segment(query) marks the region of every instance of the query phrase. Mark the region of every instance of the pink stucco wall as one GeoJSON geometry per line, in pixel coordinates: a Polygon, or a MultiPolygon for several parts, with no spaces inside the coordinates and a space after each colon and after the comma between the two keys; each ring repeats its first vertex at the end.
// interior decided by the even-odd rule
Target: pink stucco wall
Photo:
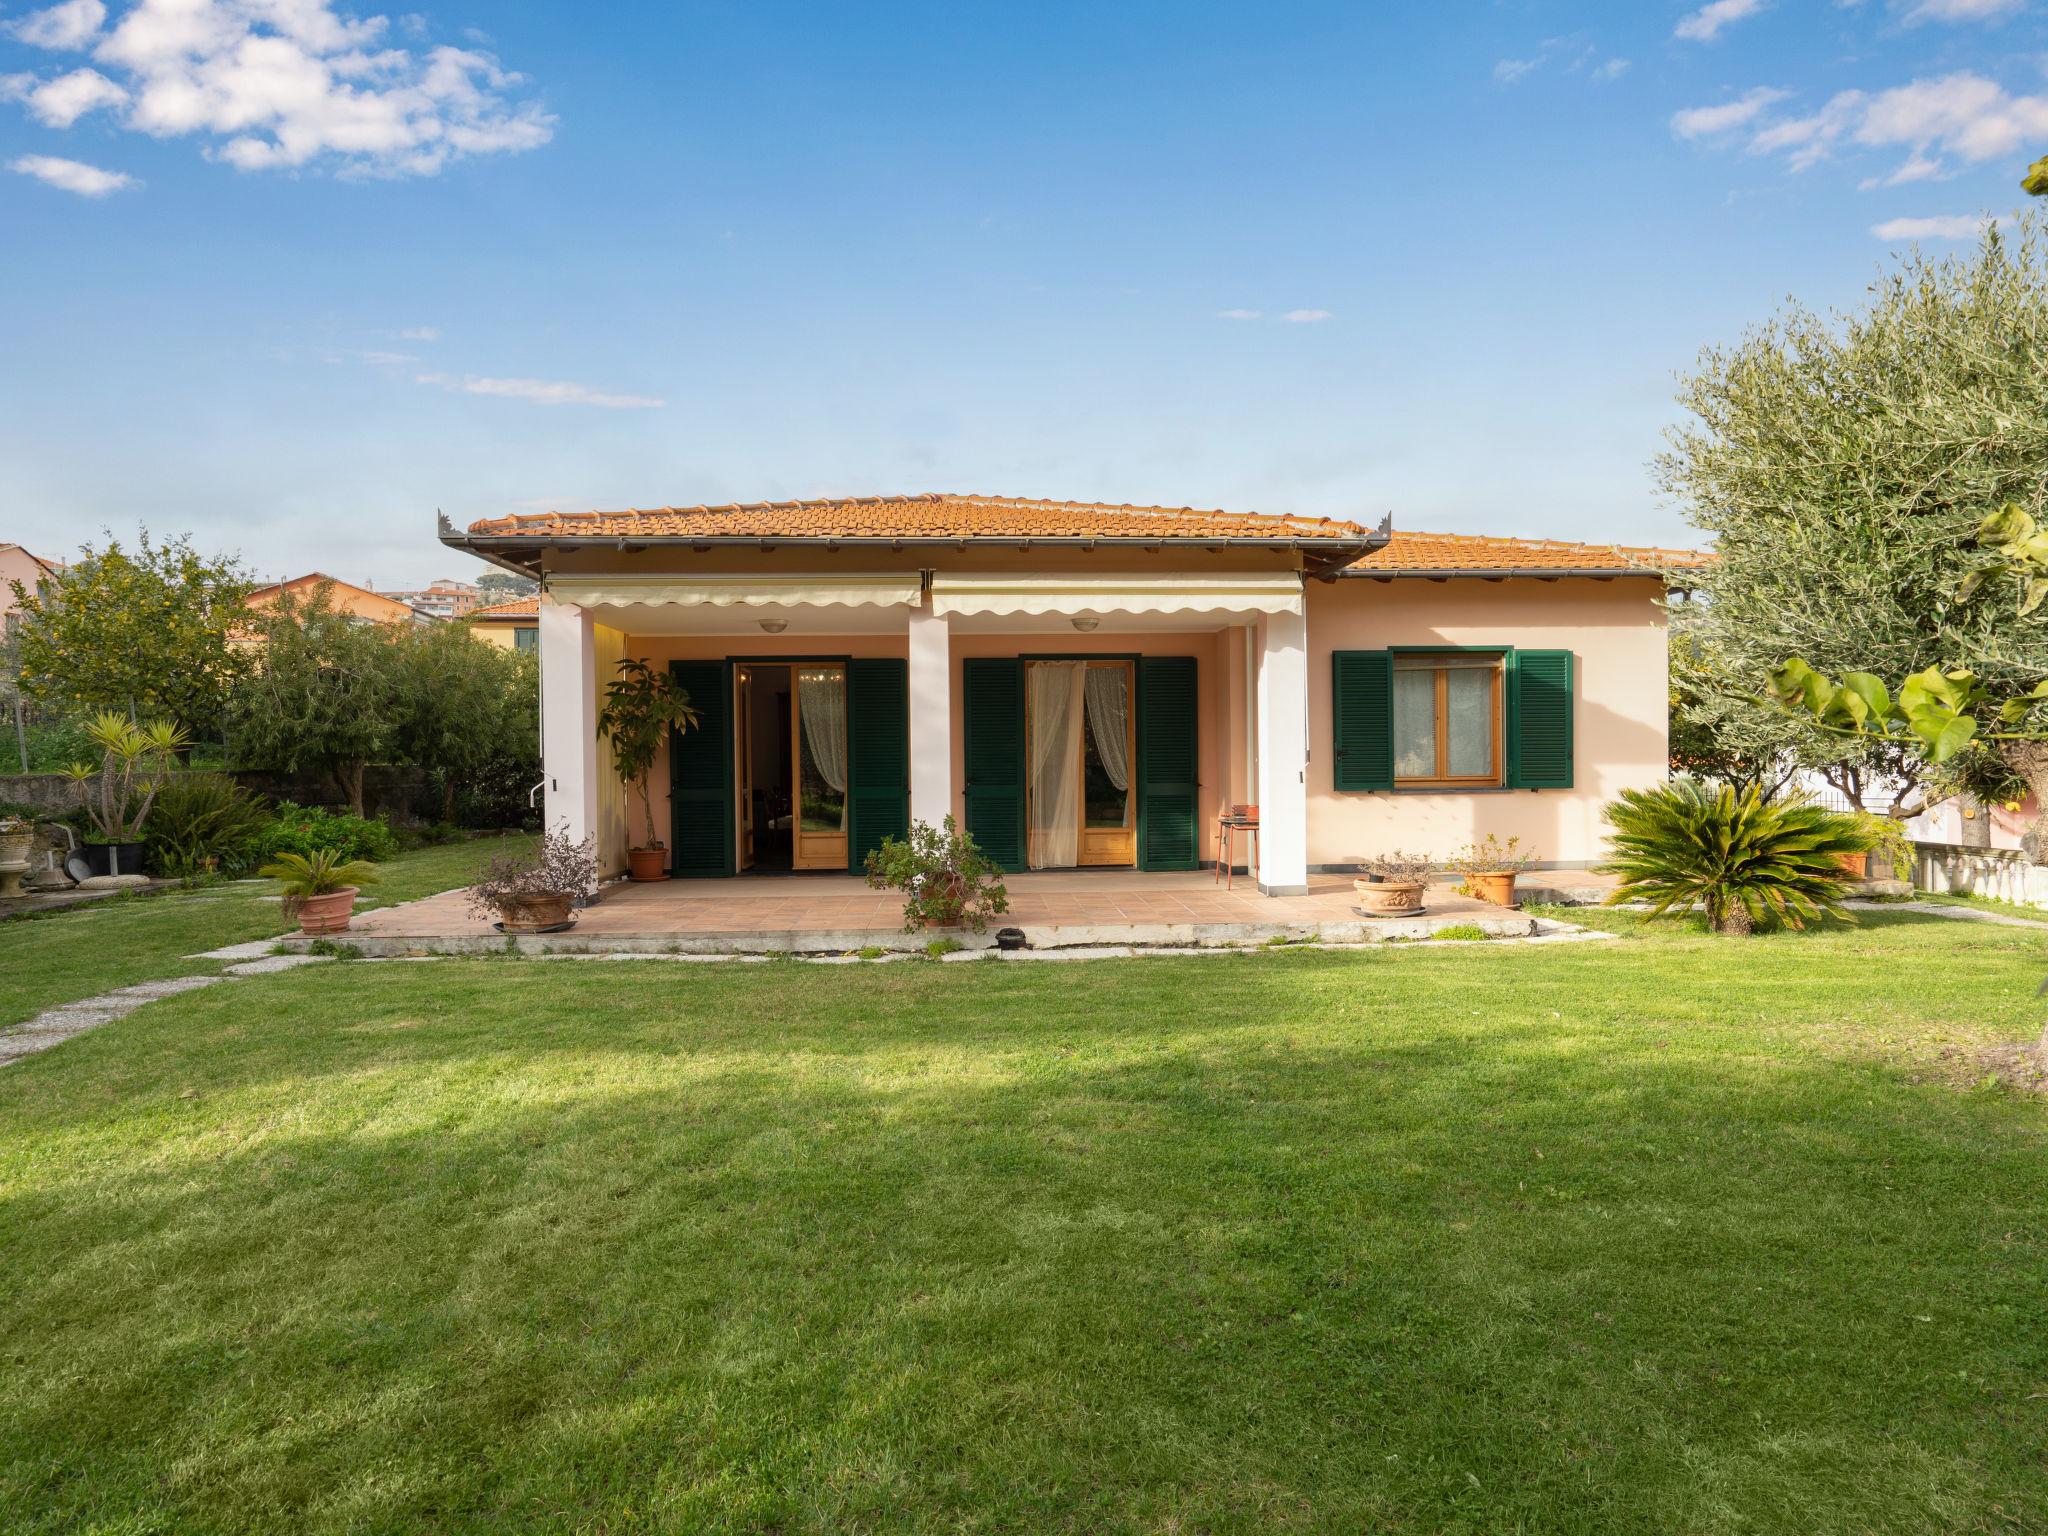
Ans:
{"type": "Polygon", "coordinates": [[[1667,775],[1667,658],[1660,584],[1652,579],[1542,581],[1523,577],[1506,581],[1348,580],[1308,588],[1310,739],[1308,827],[1310,865],[1344,865],[1396,847],[1441,857],[1484,835],[1516,836],[1548,864],[1583,865],[1605,854],[1601,808],[1622,789],[1658,783],[1667,775]],[[1571,790],[1339,792],[1333,787],[1332,651],[1436,644],[1565,649],[1575,654],[1575,783],[1571,790]]]}

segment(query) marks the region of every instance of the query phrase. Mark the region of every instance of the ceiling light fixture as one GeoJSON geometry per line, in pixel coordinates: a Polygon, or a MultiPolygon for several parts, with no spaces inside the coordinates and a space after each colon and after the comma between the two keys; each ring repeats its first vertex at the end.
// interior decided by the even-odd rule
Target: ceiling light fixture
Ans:
{"type": "Polygon", "coordinates": [[[778,635],[788,628],[788,621],[783,619],[764,619],[759,621],[759,627],[765,632],[771,635],[778,635]]]}
{"type": "Polygon", "coordinates": [[[1071,619],[1072,627],[1079,632],[1090,633],[1097,629],[1100,622],[1099,618],[1092,616],[1076,616],[1071,619]]]}

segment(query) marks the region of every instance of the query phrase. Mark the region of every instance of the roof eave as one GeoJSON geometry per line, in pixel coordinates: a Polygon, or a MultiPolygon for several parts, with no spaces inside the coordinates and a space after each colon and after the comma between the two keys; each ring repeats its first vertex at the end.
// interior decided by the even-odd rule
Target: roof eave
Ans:
{"type": "Polygon", "coordinates": [[[1635,577],[1672,581],[1678,573],[1671,569],[1651,566],[1611,567],[1561,567],[1553,568],[1505,567],[1361,569],[1353,565],[1337,572],[1339,578],[1387,581],[1397,579],[1423,579],[1427,580],[1470,579],[1501,580],[1515,578],[1550,580],[1579,577],[1606,580],[1635,577]]]}

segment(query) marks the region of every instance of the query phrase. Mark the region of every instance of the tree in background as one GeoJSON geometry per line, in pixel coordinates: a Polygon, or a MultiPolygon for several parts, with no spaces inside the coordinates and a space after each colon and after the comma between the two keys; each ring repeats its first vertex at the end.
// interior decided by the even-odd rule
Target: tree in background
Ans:
{"type": "Polygon", "coordinates": [[[400,630],[364,622],[331,608],[331,589],[323,584],[304,600],[283,592],[277,605],[255,617],[251,665],[235,689],[228,710],[228,741],[235,765],[296,773],[319,770],[332,774],[356,815],[364,815],[364,772],[369,763],[385,760],[397,736],[402,682],[398,663],[400,630]]]}
{"type": "Polygon", "coordinates": [[[30,698],[75,711],[115,711],[125,715],[166,717],[194,737],[217,738],[240,665],[229,635],[246,622],[247,573],[234,557],[202,555],[185,536],[158,544],[142,529],[132,551],[111,537],[104,547],[84,546],[79,558],[32,592],[15,583],[16,612],[13,627],[22,687],[30,698]]]}
{"type": "Polygon", "coordinates": [[[494,570],[481,575],[475,583],[482,592],[490,595],[492,602],[508,601],[514,598],[538,593],[538,583],[530,578],[503,571],[494,570]]]}
{"type": "Polygon", "coordinates": [[[538,674],[535,656],[482,643],[463,624],[437,623],[396,629],[393,636],[396,694],[390,748],[394,759],[428,769],[440,781],[442,821],[456,820],[458,793],[501,781],[509,771],[530,785],[538,765],[538,674]]]}
{"type": "MultiPolygon", "coordinates": [[[[2005,545],[2042,511],[2048,469],[2048,275],[2040,220],[2029,215],[2009,237],[1993,229],[1974,252],[1935,261],[1915,253],[1875,283],[1858,312],[1826,318],[1794,305],[1729,348],[1708,350],[1680,393],[1693,419],[1674,430],[1656,478],[1714,538],[1718,560],[1688,577],[1700,596],[1687,628],[1737,706],[1765,702],[1790,657],[1819,675],[1855,673],[1899,685],[1917,674],[1968,671],[1972,708],[2019,725],[2048,669],[2048,608],[2028,605],[2027,579],[2005,545]]],[[[1941,747],[1911,730],[1860,731],[1812,707],[1779,716],[1794,750],[1816,729],[1833,738],[1859,778],[1891,769],[1925,776],[1937,796],[1961,790],[2009,799],[2018,781],[2048,791],[2048,752],[2039,741],[1972,739],[1954,727],[1941,747]]],[[[1925,687],[1900,695],[1938,710],[1948,708],[1925,687]]]]}

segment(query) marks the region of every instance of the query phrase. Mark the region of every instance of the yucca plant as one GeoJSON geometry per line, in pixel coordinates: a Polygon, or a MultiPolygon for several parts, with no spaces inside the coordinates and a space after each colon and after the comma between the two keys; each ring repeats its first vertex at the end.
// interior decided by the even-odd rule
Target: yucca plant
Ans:
{"type": "Polygon", "coordinates": [[[281,853],[259,871],[262,876],[280,881],[286,897],[301,900],[376,882],[381,879],[375,865],[365,860],[344,860],[337,849],[316,849],[307,854],[281,853]]]}
{"type": "Polygon", "coordinates": [[[103,754],[100,767],[74,762],[64,773],[78,788],[81,800],[99,840],[115,843],[139,840],[157,794],[190,739],[182,727],[167,721],[154,721],[142,726],[115,712],[101,712],[84,726],[86,739],[103,754]]]}
{"type": "Polygon", "coordinates": [[[1837,856],[1868,851],[1875,839],[1858,818],[1799,801],[1766,801],[1755,789],[1709,788],[1689,779],[1652,789],[1624,791],[1605,811],[1613,857],[1597,868],[1622,877],[1607,903],[1648,900],[1655,916],[1701,904],[1712,929],[1723,934],[1746,935],[1770,920],[1796,929],[1825,916],[1848,916],[1840,904],[1841,893],[1851,880],[1837,856]]]}

